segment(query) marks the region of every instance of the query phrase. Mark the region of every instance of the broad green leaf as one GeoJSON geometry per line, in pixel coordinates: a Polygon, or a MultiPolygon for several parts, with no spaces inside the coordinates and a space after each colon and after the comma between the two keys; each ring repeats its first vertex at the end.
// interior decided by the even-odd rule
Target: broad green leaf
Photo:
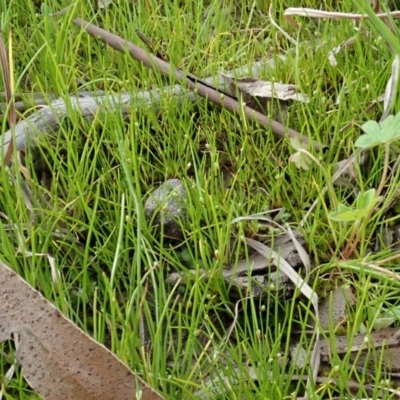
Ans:
{"type": "Polygon", "coordinates": [[[41,12],[42,17],[43,16],[47,16],[48,17],[52,13],[51,9],[46,3],[42,3],[40,8],[41,12]]]}
{"type": "Polygon", "coordinates": [[[374,189],[370,189],[365,192],[359,194],[357,198],[357,209],[369,208],[367,209],[369,209],[374,205],[375,201],[376,190],[373,188],[374,189]]]}
{"type": "Polygon", "coordinates": [[[400,112],[395,116],[391,115],[387,117],[384,121],[379,124],[375,121],[370,120],[363,124],[362,129],[365,133],[358,138],[355,143],[355,147],[360,148],[365,148],[373,146],[378,144],[387,143],[393,140],[400,138],[400,112]]]}
{"type": "Polygon", "coordinates": [[[356,208],[353,208],[340,203],[338,206],[338,210],[329,214],[329,217],[333,220],[337,221],[346,222],[355,221],[367,217],[370,211],[380,199],[376,197],[376,190],[373,188],[359,194],[356,200],[356,208]]]}
{"type": "Polygon", "coordinates": [[[351,208],[342,204],[339,204],[338,209],[338,211],[330,212],[329,216],[332,220],[339,221],[353,221],[354,219],[352,218],[354,210],[351,208]],[[346,218],[346,216],[351,218],[349,219],[343,219],[343,217],[346,218]]]}
{"type": "Polygon", "coordinates": [[[367,326],[366,328],[365,324],[361,323],[359,329],[359,333],[364,334],[366,334],[368,331],[367,326]]]}
{"type": "Polygon", "coordinates": [[[390,308],[386,314],[385,313],[385,317],[391,316],[396,317],[396,319],[400,318],[400,307],[398,306],[396,307],[390,308]]]}
{"type": "Polygon", "coordinates": [[[394,323],[395,322],[395,318],[391,317],[381,317],[376,319],[373,325],[373,329],[376,330],[380,330],[388,327],[394,323]]]}
{"type": "Polygon", "coordinates": [[[329,214],[329,217],[333,220],[343,222],[349,222],[358,220],[364,218],[368,215],[368,209],[356,210],[358,209],[350,209],[350,211],[343,212],[341,213],[337,211],[338,212],[333,212],[329,214]]]}
{"type": "Polygon", "coordinates": [[[338,213],[342,214],[343,213],[350,212],[354,211],[354,209],[350,207],[340,203],[338,206],[338,213]]]}

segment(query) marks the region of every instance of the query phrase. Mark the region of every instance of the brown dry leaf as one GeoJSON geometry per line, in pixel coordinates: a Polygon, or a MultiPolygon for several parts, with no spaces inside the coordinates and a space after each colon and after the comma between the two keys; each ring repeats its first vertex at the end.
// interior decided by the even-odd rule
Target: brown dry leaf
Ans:
{"type": "MultiPolygon", "coordinates": [[[[256,299],[266,297],[273,286],[274,294],[277,290],[278,297],[284,299],[289,297],[294,292],[294,286],[286,275],[275,272],[270,272],[270,261],[261,255],[256,253],[247,258],[233,264],[222,270],[222,275],[229,289],[229,294],[232,299],[244,298],[242,296],[248,296],[256,299]],[[249,272],[253,273],[253,276],[247,276],[249,272]]],[[[190,280],[199,279],[199,272],[202,279],[206,280],[210,279],[205,270],[189,270],[186,276],[178,272],[174,272],[169,275],[167,279],[168,284],[173,285],[179,285],[181,282],[187,284],[190,280]]]]}
{"type": "Polygon", "coordinates": [[[323,360],[327,359],[329,355],[335,352],[339,355],[345,355],[349,352],[356,353],[364,349],[367,351],[370,347],[377,348],[381,348],[386,346],[393,347],[398,347],[400,343],[400,332],[399,328],[386,328],[381,330],[372,332],[368,334],[357,334],[349,336],[351,340],[346,336],[336,336],[327,341],[321,341],[321,356],[323,360]]]}
{"type": "MultiPolygon", "coordinates": [[[[297,231],[292,231],[292,230],[287,222],[285,225],[287,232],[287,236],[289,236],[294,247],[304,267],[307,274],[311,274],[311,262],[308,254],[304,248],[300,241],[304,237],[297,231]]],[[[278,253],[281,255],[282,257],[282,253],[278,253]]]]}
{"type": "Polygon", "coordinates": [[[46,400],[72,399],[100,400],[133,400],[137,399],[148,400],[160,400],[164,398],[148,386],[124,364],[102,345],[96,342],[65,317],[37,291],[30,286],[20,277],[2,262],[0,262],[0,342],[9,340],[13,334],[18,334],[20,338],[20,345],[16,352],[16,359],[23,368],[24,376],[32,388],[46,400]]]}
{"type": "Polygon", "coordinates": [[[229,86],[229,90],[233,96],[240,96],[245,105],[269,117],[282,123],[287,119],[287,101],[295,100],[303,102],[309,102],[308,96],[298,93],[295,85],[269,82],[250,77],[236,79],[221,73],[222,77],[229,86]]]}

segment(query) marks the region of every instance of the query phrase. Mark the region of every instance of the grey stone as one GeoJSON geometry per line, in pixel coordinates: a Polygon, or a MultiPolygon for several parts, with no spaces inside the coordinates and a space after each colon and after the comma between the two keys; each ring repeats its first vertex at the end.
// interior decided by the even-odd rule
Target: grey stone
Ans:
{"type": "Polygon", "coordinates": [[[346,286],[342,285],[333,289],[326,298],[323,299],[319,306],[319,321],[320,325],[323,330],[329,330],[329,326],[337,327],[345,321],[348,317],[348,307],[355,303],[355,297],[351,289],[346,286]]]}
{"type": "Polygon", "coordinates": [[[148,219],[152,220],[152,224],[158,227],[160,231],[162,231],[165,236],[170,238],[179,239],[183,237],[182,228],[182,224],[186,220],[187,212],[186,206],[187,196],[186,190],[182,182],[178,179],[169,179],[156,189],[149,197],[146,201],[144,207],[145,214],[148,219]]]}

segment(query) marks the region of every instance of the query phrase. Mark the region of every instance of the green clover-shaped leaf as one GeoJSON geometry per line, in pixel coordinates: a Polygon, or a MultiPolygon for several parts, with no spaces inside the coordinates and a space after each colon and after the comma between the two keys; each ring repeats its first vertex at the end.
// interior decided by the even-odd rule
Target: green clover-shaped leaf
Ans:
{"type": "Polygon", "coordinates": [[[290,138],[290,143],[294,150],[298,150],[296,151],[303,149],[307,150],[307,147],[305,143],[301,142],[298,136],[293,136],[295,137],[290,138]]]}
{"type": "Polygon", "coordinates": [[[395,116],[391,115],[386,118],[383,122],[379,123],[371,120],[362,125],[362,129],[365,133],[358,138],[355,143],[355,147],[360,148],[365,148],[373,146],[378,144],[387,143],[396,139],[400,139],[400,112],[395,116]]]}
{"type": "Polygon", "coordinates": [[[379,199],[375,197],[376,195],[376,190],[373,188],[359,194],[357,198],[356,205],[357,203],[357,209],[359,209],[370,208],[376,204],[379,199]]]}
{"type": "Polygon", "coordinates": [[[307,149],[307,146],[303,143],[302,143],[298,137],[295,137],[290,139],[291,146],[296,150],[298,151],[289,157],[289,161],[295,163],[296,167],[300,169],[308,170],[310,165],[312,161],[309,156],[305,153],[300,150],[305,149],[307,149]]]}
{"type": "Polygon", "coordinates": [[[309,165],[310,165],[312,161],[305,153],[301,152],[296,152],[289,157],[289,161],[295,163],[296,167],[299,169],[309,170],[309,165]]]}

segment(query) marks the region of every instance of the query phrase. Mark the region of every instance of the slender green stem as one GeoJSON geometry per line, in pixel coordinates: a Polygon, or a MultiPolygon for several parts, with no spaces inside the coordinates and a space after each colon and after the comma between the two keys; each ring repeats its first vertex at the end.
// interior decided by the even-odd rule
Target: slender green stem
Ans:
{"type": "MultiPolygon", "coordinates": [[[[345,251],[344,252],[344,258],[347,259],[351,257],[357,247],[364,232],[371,218],[373,213],[374,213],[375,207],[373,207],[363,221],[362,229],[358,229],[360,225],[356,223],[354,229],[352,230],[352,234],[345,251]],[[357,232],[356,238],[354,240],[354,233],[357,232]]],[[[389,164],[390,148],[390,144],[386,142],[385,146],[385,150],[384,165],[382,175],[379,186],[376,193],[376,198],[378,198],[382,192],[386,181],[389,164]]]]}

